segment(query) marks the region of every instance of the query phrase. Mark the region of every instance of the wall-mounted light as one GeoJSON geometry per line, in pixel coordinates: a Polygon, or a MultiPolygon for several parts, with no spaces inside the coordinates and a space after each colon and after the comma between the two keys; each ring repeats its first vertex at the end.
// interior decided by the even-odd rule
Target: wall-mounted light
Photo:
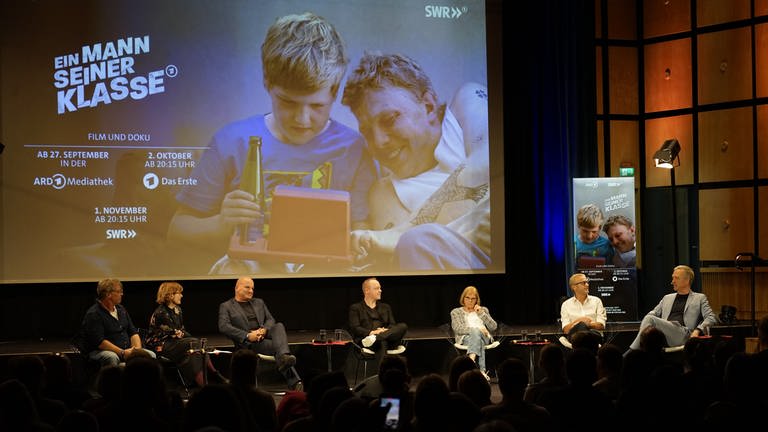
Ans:
{"type": "Polygon", "coordinates": [[[660,148],[654,153],[653,158],[656,167],[670,169],[680,165],[679,158],[679,153],[681,149],[680,143],[676,138],[672,138],[665,141],[660,148]],[[677,158],[677,165],[673,164],[677,158]]]}

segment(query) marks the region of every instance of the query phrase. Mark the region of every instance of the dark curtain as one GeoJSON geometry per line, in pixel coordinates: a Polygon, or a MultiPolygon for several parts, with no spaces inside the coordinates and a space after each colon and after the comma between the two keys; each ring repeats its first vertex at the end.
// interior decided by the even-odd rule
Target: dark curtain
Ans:
{"type": "Polygon", "coordinates": [[[558,315],[558,298],[566,293],[573,245],[571,179],[575,177],[597,177],[594,22],[594,0],[572,1],[544,0],[533,2],[504,2],[504,26],[505,149],[507,197],[507,269],[513,295],[516,299],[509,312],[523,317],[523,322],[554,322],[558,315]]]}

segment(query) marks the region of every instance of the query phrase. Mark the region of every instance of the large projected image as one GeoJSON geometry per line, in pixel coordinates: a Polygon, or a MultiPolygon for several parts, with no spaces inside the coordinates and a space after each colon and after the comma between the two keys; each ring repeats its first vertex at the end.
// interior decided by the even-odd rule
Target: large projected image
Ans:
{"type": "Polygon", "coordinates": [[[425,2],[408,0],[248,1],[99,1],[11,0],[2,3],[1,116],[2,212],[0,282],[89,281],[107,276],[125,279],[191,279],[244,274],[256,277],[284,277],[484,272],[504,272],[503,180],[500,160],[492,162],[491,154],[501,155],[500,125],[489,124],[489,100],[499,96],[489,87],[485,0],[425,2]]]}

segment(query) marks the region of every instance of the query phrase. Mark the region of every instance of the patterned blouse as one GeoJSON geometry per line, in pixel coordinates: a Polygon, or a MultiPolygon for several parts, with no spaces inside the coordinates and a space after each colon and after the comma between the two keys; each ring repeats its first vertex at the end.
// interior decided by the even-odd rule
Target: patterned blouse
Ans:
{"type": "Polygon", "coordinates": [[[177,307],[178,313],[166,305],[159,305],[155,310],[150,318],[149,331],[146,342],[147,346],[154,350],[170,339],[174,339],[177,330],[182,330],[184,333],[184,337],[189,337],[192,335],[184,329],[182,309],[177,307]]]}

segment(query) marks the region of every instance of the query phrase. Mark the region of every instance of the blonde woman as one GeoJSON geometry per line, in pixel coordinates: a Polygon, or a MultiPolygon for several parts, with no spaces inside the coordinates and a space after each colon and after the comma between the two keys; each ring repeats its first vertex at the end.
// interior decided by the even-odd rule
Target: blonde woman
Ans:
{"type": "Polygon", "coordinates": [[[451,325],[456,338],[456,342],[468,346],[467,353],[470,358],[477,363],[480,370],[487,374],[485,362],[485,346],[493,341],[491,333],[497,329],[497,324],[490,314],[488,308],[482,306],[478,290],[473,286],[468,286],[462,292],[459,298],[460,307],[451,310],[451,325]]]}

